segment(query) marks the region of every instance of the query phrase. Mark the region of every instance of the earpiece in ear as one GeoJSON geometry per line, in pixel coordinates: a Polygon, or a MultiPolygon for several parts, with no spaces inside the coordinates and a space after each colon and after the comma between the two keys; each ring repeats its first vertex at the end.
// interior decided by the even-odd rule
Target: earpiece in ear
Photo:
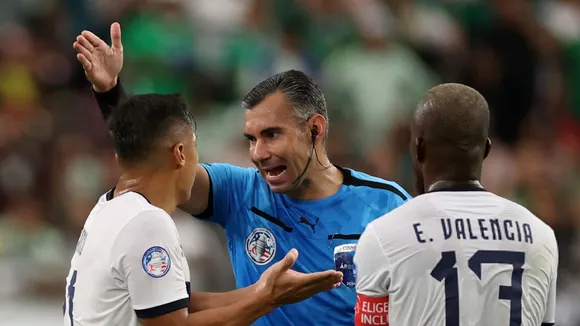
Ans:
{"type": "Polygon", "coordinates": [[[318,128],[317,126],[313,126],[311,131],[312,135],[312,142],[314,143],[318,135],[318,128]]]}

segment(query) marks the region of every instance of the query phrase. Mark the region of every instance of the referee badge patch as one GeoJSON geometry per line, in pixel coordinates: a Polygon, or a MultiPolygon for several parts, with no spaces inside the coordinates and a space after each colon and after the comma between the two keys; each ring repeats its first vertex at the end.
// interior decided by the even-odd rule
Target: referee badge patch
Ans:
{"type": "Polygon", "coordinates": [[[350,288],[355,288],[356,284],[356,266],[354,263],[354,255],[356,248],[356,244],[344,244],[334,248],[334,256],[335,270],[339,271],[343,273],[343,284],[350,288]]]}
{"type": "Polygon", "coordinates": [[[267,229],[263,228],[255,228],[252,232],[248,237],[246,241],[246,252],[255,264],[260,265],[265,265],[271,262],[276,252],[276,241],[272,232],[267,229]]]}
{"type": "Polygon", "coordinates": [[[169,272],[171,265],[171,260],[167,250],[159,246],[155,246],[148,249],[144,254],[142,260],[142,264],[143,268],[147,274],[155,278],[159,278],[165,276],[169,272]]]}

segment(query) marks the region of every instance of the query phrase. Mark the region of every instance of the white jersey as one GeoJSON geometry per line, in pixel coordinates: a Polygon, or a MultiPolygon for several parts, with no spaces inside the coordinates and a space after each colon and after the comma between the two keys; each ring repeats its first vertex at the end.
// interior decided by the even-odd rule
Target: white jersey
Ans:
{"type": "Polygon", "coordinates": [[[101,197],[86,221],[71,262],[71,267],[67,280],[64,309],[64,326],[132,326],[140,325],[138,318],[150,318],[188,307],[189,303],[189,269],[179,241],[177,229],[171,217],[164,211],[150,204],[144,196],[134,192],[129,192],[113,199],[111,191],[101,197]]]}
{"type": "Polygon", "coordinates": [[[422,326],[426,325],[449,326],[529,326],[550,325],[554,323],[558,253],[556,238],[552,229],[522,206],[486,191],[441,191],[421,195],[369,224],[360,239],[354,258],[357,274],[357,304],[355,309],[356,325],[422,326]]]}

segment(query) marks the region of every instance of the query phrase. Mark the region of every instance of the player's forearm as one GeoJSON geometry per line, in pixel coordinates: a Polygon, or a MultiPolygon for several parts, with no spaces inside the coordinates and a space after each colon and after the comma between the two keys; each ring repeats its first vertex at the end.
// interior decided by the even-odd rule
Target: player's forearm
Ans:
{"type": "Polygon", "coordinates": [[[93,93],[98,105],[104,120],[106,121],[114,108],[124,99],[128,97],[127,96],[121,84],[119,79],[117,79],[110,89],[104,92],[100,92],[97,89],[93,88],[93,93]]]}
{"type": "Polygon", "coordinates": [[[246,326],[251,324],[261,317],[273,311],[274,305],[268,301],[265,297],[260,296],[253,292],[253,294],[249,295],[237,302],[223,307],[208,309],[190,314],[187,319],[187,325],[196,326],[246,326]]]}
{"type": "Polygon", "coordinates": [[[255,284],[247,287],[223,293],[195,292],[191,292],[190,299],[189,312],[191,313],[196,312],[228,306],[241,301],[251,296],[255,293],[255,284]]]}

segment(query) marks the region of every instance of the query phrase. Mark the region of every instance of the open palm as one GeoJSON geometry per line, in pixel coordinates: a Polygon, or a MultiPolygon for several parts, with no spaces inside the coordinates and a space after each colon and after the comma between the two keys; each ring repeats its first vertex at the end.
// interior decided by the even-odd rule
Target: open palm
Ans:
{"type": "Polygon", "coordinates": [[[123,48],[121,40],[121,31],[119,23],[113,23],[110,28],[111,46],[110,46],[97,36],[89,31],[83,31],[76,39],[72,47],[77,51],[77,58],[82,65],[89,81],[93,84],[93,88],[98,92],[106,92],[115,86],[117,82],[117,78],[123,66],[123,48]]]}
{"type": "Polygon", "coordinates": [[[264,272],[257,283],[256,291],[263,291],[268,293],[276,306],[296,303],[308,298],[318,293],[330,290],[339,286],[342,279],[342,273],[332,270],[306,274],[289,269],[294,265],[299,253],[293,248],[282,260],[273,265],[264,272]]]}

